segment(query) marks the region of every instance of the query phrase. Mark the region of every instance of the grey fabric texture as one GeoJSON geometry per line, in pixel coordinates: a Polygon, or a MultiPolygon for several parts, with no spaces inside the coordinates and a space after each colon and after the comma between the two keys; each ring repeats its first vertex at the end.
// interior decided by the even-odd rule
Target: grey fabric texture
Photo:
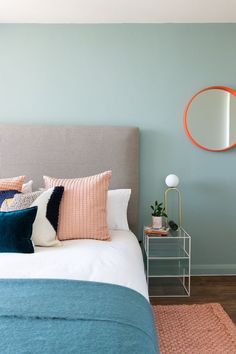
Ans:
{"type": "Polygon", "coordinates": [[[19,210],[27,208],[29,208],[34,201],[42,194],[42,191],[34,191],[36,192],[21,194],[15,194],[12,201],[9,206],[5,201],[1,207],[1,211],[10,211],[19,210]]]}
{"type": "Polygon", "coordinates": [[[28,125],[0,124],[0,178],[11,177],[21,175],[26,175],[28,179],[34,179],[34,189],[44,186],[42,176],[47,175],[62,178],[72,178],[93,175],[111,169],[113,173],[109,189],[128,188],[132,189],[131,197],[128,209],[128,217],[129,225],[132,231],[137,234],[138,227],[139,171],[139,129],[135,127],[107,126],[52,125],[28,125]]]}

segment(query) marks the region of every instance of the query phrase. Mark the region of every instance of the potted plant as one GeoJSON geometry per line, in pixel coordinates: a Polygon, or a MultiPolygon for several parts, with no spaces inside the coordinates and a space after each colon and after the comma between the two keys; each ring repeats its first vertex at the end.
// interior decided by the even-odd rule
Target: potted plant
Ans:
{"type": "Polygon", "coordinates": [[[152,227],[155,228],[162,228],[164,225],[164,218],[167,218],[167,215],[165,211],[165,207],[164,207],[162,202],[160,203],[157,202],[159,201],[155,201],[154,205],[152,205],[150,206],[152,210],[152,227]]]}

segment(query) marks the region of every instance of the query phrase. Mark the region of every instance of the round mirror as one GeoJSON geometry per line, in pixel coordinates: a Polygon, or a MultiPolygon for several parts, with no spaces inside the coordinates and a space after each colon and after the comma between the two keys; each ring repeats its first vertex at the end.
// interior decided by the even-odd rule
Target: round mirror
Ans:
{"type": "Polygon", "coordinates": [[[196,93],[190,100],[185,110],[184,117],[184,124],[186,133],[192,142],[200,148],[211,151],[221,151],[226,150],[236,145],[236,91],[230,88],[222,86],[211,86],[213,87],[208,87],[196,93]]]}

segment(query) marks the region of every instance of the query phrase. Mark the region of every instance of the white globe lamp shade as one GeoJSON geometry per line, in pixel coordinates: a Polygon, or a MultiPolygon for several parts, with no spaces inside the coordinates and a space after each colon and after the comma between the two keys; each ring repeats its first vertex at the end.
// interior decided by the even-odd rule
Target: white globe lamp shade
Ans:
{"type": "Polygon", "coordinates": [[[174,175],[175,174],[171,174],[167,176],[165,180],[166,185],[170,188],[174,188],[178,186],[179,182],[179,180],[178,176],[174,175]]]}

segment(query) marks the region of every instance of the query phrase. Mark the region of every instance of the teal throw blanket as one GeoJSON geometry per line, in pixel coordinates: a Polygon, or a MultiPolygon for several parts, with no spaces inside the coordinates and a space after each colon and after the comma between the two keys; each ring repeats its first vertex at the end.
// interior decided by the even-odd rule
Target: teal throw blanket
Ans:
{"type": "Polygon", "coordinates": [[[156,342],[156,336],[151,307],[147,300],[140,294],[130,289],[115,285],[93,282],[66,280],[32,279],[6,280],[0,279],[0,354],[7,354],[102,354],[154,354],[159,353],[156,342]]]}

